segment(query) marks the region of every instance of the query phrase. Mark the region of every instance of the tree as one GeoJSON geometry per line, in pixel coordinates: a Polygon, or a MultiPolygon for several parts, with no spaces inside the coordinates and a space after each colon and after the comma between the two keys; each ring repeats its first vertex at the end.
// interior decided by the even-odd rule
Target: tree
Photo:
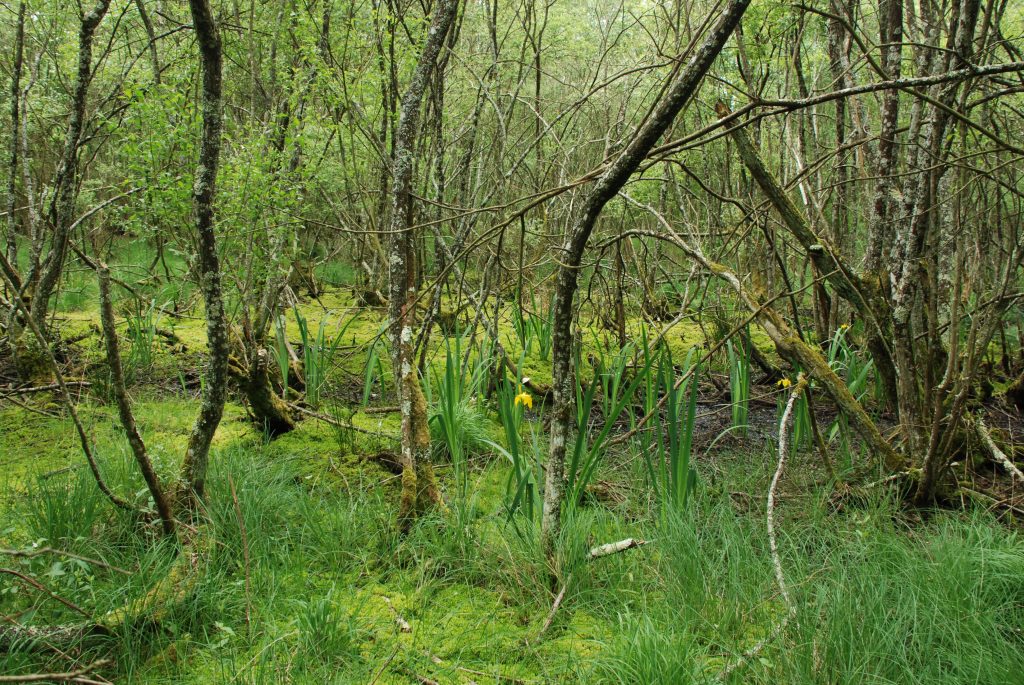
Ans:
{"type": "Polygon", "coordinates": [[[617,194],[694,94],[749,5],[749,0],[730,0],[718,19],[693,52],[685,66],[679,68],[666,85],[663,94],[645,121],[588,192],[579,212],[568,230],[561,252],[555,287],[553,312],[554,322],[552,354],[553,392],[549,454],[546,471],[542,523],[542,537],[549,557],[553,557],[555,541],[560,533],[566,450],[570,424],[574,414],[575,383],[571,364],[573,341],[574,300],[578,284],[579,271],[587,244],[603,208],[617,194]]]}
{"type": "Polygon", "coordinates": [[[420,108],[427,84],[458,11],[459,0],[439,0],[412,78],[402,97],[393,157],[388,255],[389,261],[389,304],[388,309],[391,355],[401,415],[402,492],[398,515],[400,524],[405,527],[421,507],[442,502],[429,457],[430,439],[426,402],[417,372],[413,346],[417,296],[415,238],[412,186],[415,162],[414,157],[419,130],[420,108]]]}
{"type": "Polygon", "coordinates": [[[179,510],[192,511],[203,498],[211,443],[222,416],[226,398],[229,349],[228,327],[225,315],[215,228],[215,199],[217,174],[220,158],[222,127],[222,56],[219,32],[208,0],[190,0],[193,25],[198,41],[202,71],[202,134],[193,193],[193,202],[196,219],[198,274],[205,307],[207,343],[209,358],[200,410],[190,434],[182,469],[181,479],[175,498],[179,510]]]}

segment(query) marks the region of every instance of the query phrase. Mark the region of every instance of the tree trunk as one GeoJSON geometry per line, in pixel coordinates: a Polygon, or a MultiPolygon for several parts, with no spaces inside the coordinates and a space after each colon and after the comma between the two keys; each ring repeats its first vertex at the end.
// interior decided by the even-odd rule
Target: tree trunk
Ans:
{"type": "Polygon", "coordinates": [[[156,473],[142,437],[139,432],[126,389],[122,363],[115,325],[115,319],[110,290],[110,272],[105,264],[99,263],[97,270],[99,283],[101,323],[108,366],[111,376],[111,384],[121,423],[132,451],[160,517],[164,534],[170,536],[175,535],[175,525],[170,503],[156,473]]]}
{"type": "Polygon", "coordinates": [[[209,362],[200,410],[192,429],[182,469],[181,483],[175,498],[177,504],[183,511],[193,511],[203,498],[211,443],[222,416],[226,395],[229,349],[228,331],[223,302],[220,267],[214,227],[214,199],[221,144],[222,124],[222,57],[220,36],[208,0],[190,0],[190,8],[199,45],[202,70],[202,135],[193,194],[193,205],[196,216],[199,278],[205,307],[209,362]]]}
{"type": "Polygon", "coordinates": [[[419,129],[420,107],[430,74],[435,69],[440,51],[455,20],[459,4],[458,0],[439,0],[412,79],[402,99],[398,125],[394,139],[393,172],[389,251],[389,328],[393,366],[401,414],[401,442],[402,490],[398,518],[401,528],[407,528],[418,512],[427,505],[441,503],[441,497],[429,458],[430,438],[426,402],[414,363],[413,330],[415,323],[416,278],[415,237],[412,220],[414,156],[419,129]]]}
{"type": "MultiPolygon", "coordinates": [[[[734,121],[727,124],[732,139],[736,144],[740,157],[751,174],[782,219],[789,232],[801,245],[818,272],[837,294],[852,305],[868,325],[868,348],[874,360],[888,397],[895,403],[895,367],[887,342],[891,334],[891,316],[887,301],[882,298],[877,284],[858,276],[851,265],[844,260],[836,247],[824,238],[814,233],[806,219],[791,200],[782,186],[769,170],[744,129],[734,121]]],[[[720,116],[727,116],[730,112],[722,102],[717,107],[720,116]]]]}
{"type": "MultiPolygon", "coordinates": [[[[6,205],[7,219],[7,262],[12,265],[17,265],[17,224],[15,215],[16,203],[16,181],[18,174],[18,139],[20,111],[20,84],[23,62],[25,4],[23,0],[19,4],[15,38],[10,95],[11,95],[9,162],[9,174],[6,205]]],[[[15,272],[8,274],[15,286],[20,288],[20,280],[15,272]]],[[[18,293],[11,293],[12,298],[18,293]]]]}
{"type": "Polygon", "coordinates": [[[688,63],[675,73],[662,98],[625,148],[597,181],[585,199],[581,211],[569,230],[558,259],[560,265],[557,272],[553,306],[552,360],[553,380],[553,401],[550,426],[550,445],[546,473],[542,520],[542,537],[544,547],[549,559],[553,559],[555,542],[560,532],[566,447],[572,418],[575,389],[571,365],[572,351],[572,325],[574,317],[574,300],[578,282],[578,273],[584,250],[598,218],[606,203],[616,195],[696,91],[702,79],[732,33],[749,4],[750,0],[729,0],[716,23],[693,53],[688,63]]]}
{"type": "MultiPolygon", "coordinates": [[[[96,31],[110,5],[110,0],[99,0],[94,8],[82,16],[79,34],[78,68],[72,103],[72,109],[65,137],[64,147],[55,179],[52,197],[47,218],[53,232],[50,252],[40,269],[41,274],[32,297],[31,314],[40,329],[45,330],[50,298],[62,273],[74,214],[77,193],[78,155],[85,119],[86,102],[92,78],[92,46],[96,31]]],[[[31,284],[35,279],[30,276],[28,280],[31,284]]]]}

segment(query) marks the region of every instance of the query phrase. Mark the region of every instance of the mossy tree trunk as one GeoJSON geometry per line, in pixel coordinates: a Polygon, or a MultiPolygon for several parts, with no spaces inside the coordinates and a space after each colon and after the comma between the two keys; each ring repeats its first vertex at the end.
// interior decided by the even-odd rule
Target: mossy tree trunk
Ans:
{"type": "Polygon", "coordinates": [[[202,135],[193,193],[193,205],[196,216],[199,279],[205,307],[209,359],[200,410],[191,431],[175,500],[178,508],[186,512],[194,510],[204,496],[210,449],[213,437],[222,417],[226,398],[229,351],[229,338],[221,285],[221,275],[215,231],[215,211],[214,202],[221,145],[222,123],[222,52],[219,32],[208,0],[190,0],[193,27],[198,39],[202,72],[202,135]]]}
{"type": "Polygon", "coordinates": [[[70,115],[66,131],[64,144],[55,178],[49,207],[46,218],[52,232],[50,250],[38,273],[29,273],[27,279],[30,285],[34,285],[31,302],[31,315],[40,329],[45,330],[50,298],[62,273],[69,242],[78,190],[79,153],[85,122],[87,99],[93,73],[92,50],[95,34],[110,5],[110,0],[99,0],[93,8],[81,16],[79,33],[78,64],[70,115]]]}
{"type": "Polygon", "coordinates": [[[429,458],[430,440],[426,403],[414,361],[413,329],[416,323],[416,244],[413,223],[413,189],[414,155],[419,131],[420,109],[429,78],[436,67],[439,54],[455,21],[460,3],[456,0],[440,0],[435,7],[430,27],[410,83],[402,98],[399,119],[394,141],[392,194],[389,228],[389,331],[393,364],[401,417],[402,492],[398,516],[399,524],[404,530],[423,507],[441,503],[441,496],[429,458]]]}

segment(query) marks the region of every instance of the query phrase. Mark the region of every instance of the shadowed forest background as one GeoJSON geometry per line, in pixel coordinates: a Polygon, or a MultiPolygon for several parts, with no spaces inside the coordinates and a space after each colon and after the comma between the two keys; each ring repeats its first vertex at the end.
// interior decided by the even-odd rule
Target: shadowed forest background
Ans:
{"type": "Polygon", "coordinates": [[[1024,150],[1024,10],[1012,0],[128,0],[0,0],[0,199],[0,683],[921,683],[1024,683],[1024,150]]]}

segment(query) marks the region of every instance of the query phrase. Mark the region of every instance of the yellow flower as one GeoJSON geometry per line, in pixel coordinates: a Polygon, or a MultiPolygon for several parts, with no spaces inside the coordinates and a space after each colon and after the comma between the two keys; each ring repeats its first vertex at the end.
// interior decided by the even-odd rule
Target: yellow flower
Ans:
{"type": "Polygon", "coordinates": [[[792,385],[792,381],[787,378],[783,378],[777,382],[777,386],[783,388],[788,388],[792,385]]]}
{"type": "Polygon", "coordinates": [[[518,406],[518,405],[522,404],[526,409],[532,409],[532,403],[533,405],[532,397],[528,392],[523,391],[514,397],[514,404],[518,406]]]}
{"type": "Polygon", "coordinates": [[[839,329],[840,331],[844,331],[850,328],[850,324],[846,323],[842,323],[844,324],[840,324],[839,329]]]}

